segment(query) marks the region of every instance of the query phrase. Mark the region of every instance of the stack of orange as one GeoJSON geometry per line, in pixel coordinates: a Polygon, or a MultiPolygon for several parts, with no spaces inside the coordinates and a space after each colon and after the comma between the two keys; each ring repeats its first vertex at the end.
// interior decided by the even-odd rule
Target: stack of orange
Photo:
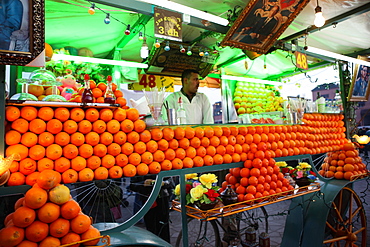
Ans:
{"type": "Polygon", "coordinates": [[[364,163],[363,163],[358,151],[354,147],[353,143],[350,142],[343,145],[340,151],[329,152],[324,160],[324,162],[321,166],[321,170],[319,172],[320,175],[327,178],[331,178],[351,180],[353,176],[362,175],[366,175],[368,172],[364,163]]]}
{"type": "MultiPolygon", "coordinates": [[[[209,126],[192,128],[185,126],[146,129],[145,121],[139,120],[139,112],[133,108],[125,110],[121,108],[113,109],[77,108],[59,108],[26,106],[22,107],[8,106],[6,112],[8,130],[5,137],[7,156],[18,152],[21,156],[21,160],[12,164],[8,185],[34,184],[39,172],[47,169],[51,169],[61,173],[63,183],[73,183],[77,181],[90,181],[94,179],[119,178],[123,176],[129,177],[137,175],[156,174],[162,170],[166,170],[242,162],[256,158],[254,154],[260,155],[259,148],[265,149],[266,156],[271,158],[338,150],[340,149],[340,143],[348,141],[343,136],[344,127],[334,127],[335,119],[342,117],[338,114],[328,120],[335,132],[325,133],[325,129],[330,127],[319,127],[303,125],[239,126],[209,126]]],[[[319,115],[321,119],[327,116],[319,115]]]]}
{"type": "Polygon", "coordinates": [[[11,128],[5,134],[6,150],[6,157],[17,152],[22,160],[13,162],[10,168],[11,174],[8,185],[12,186],[25,184],[33,185],[40,171],[50,169],[59,172],[62,176],[62,183],[73,183],[79,181],[91,181],[95,179],[120,178],[123,174],[130,175],[130,167],[123,168],[135,158],[130,156],[126,147],[131,144],[132,148],[137,141],[139,135],[147,135],[148,131],[145,131],[146,125],[144,121],[139,119],[139,114],[137,110],[132,108],[127,110],[121,108],[111,109],[105,108],[100,110],[93,108],[60,108],[24,106],[20,108],[13,106],[6,107],[7,128],[11,128]]]}
{"type": "Polygon", "coordinates": [[[280,193],[294,189],[294,187],[289,184],[289,182],[280,171],[279,167],[275,165],[275,161],[271,156],[272,153],[268,150],[266,150],[266,144],[261,142],[260,142],[255,149],[251,152],[253,155],[249,153],[248,158],[244,163],[244,168],[234,168],[230,169],[228,174],[225,176],[225,180],[222,184],[222,191],[229,185],[233,188],[238,195],[238,201],[246,201],[280,193]]]}
{"type": "MultiPolygon", "coordinates": [[[[90,88],[93,94],[94,99],[94,103],[104,103],[104,97],[107,87],[107,85],[103,82],[96,84],[94,80],[90,80],[90,88]]],[[[128,109],[128,107],[126,104],[127,102],[122,91],[117,89],[117,85],[113,83],[112,84],[112,89],[115,95],[116,99],[116,104],[120,104],[121,108],[128,109]]],[[[82,102],[82,94],[84,90],[83,86],[82,88],[79,88],[77,94],[74,94],[71,99],[70,102],[82,102]]]]}
{"type": "Polygon", "coordinates": [[[306,146],[309,150],[308,154],[314,154],[330,152],[339,150],[342,145],[347,142],[345,134],[346,129],[344,126],[344,122],[342,121],[344,117],[342,114],[331,114],[309,113],[304,114],[303,122],[305,123],[304,127],[306,131],[304,131],[305,134],[306,146]]]}
{"type": "MultiPolygon", "coordinates": [[[[19,199],[16,203],[14,209],[15,211],[7,216],[4,222],[5,228],[0,230],[0,245],[10,247],[14,246],[21,247],[55,247],[80,241],[95,238],[100,236],[100,231],[93,227],[90,217],[82,213],[79,204],[71,198],[69,188],[60,184],[61,178],[60,173],[50,170],[45,170],[40,173],[36,184],[26,192],[25,196],[19,199]]],[[[87,246],[96,245],[100,239],[84,242],[83,244],[87,246]]],[[[77,247],[81,244],[75,244],[74,247],[77,247]]]]}

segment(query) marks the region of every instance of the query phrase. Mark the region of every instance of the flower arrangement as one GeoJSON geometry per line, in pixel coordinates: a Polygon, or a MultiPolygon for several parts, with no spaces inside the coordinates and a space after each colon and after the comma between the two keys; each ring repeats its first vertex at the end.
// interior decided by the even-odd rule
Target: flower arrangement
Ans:
{"type": "MultiPolygon", "coordinates": [[[[202,175],[198,177],[198,174],[194,173],[185,175],[186,183],[186,205],[197,203],[204,204],[210,204],[215,202],[220,199],[220,195],[218,192],[219,188],[216,184],[218,180],[216,175],[210,173],[202,175]]],[[[180,200],[180,184],[175,186],[174,192],[176,199],[180,200]]]]}
{"type": "Polygon", "coordinates": [[[275,163],[280,167],[282,173],[284,174],[289,173],[292,178],[296,180],[302,178],[307,177],[307,178],[310,182],[314,182],[316,178],[316,174],[312,171],[311,170],[311,165],[306,162],[301,162],[295,167],[288,166],[286,162],[279,162],[275,163]]]}

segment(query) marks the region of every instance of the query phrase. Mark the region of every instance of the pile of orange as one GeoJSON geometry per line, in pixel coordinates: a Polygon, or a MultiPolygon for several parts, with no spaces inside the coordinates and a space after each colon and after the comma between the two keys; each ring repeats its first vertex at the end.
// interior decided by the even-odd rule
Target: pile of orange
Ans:
{"type": "MultiPolygon", "coordinates": [[[[100,236],[99,230],[93,227],[90,217],[82,213],[79,204],[71,198],[68,187],[58,184],[62,181],[60,174],[51,170],[44,170],[39,176],[33,187],[26,192],[25,196],[19,199],[14,206],[15,211],[7,216],[4,222],[5,228],[0,230],[0,240],[1,246],[34,247],[56,247],[62,245],[69,244],[84,240],[89,240],[83,243],[86,246],[96,245],[100,239],[90,240],[100,236]]],[[[74,247],[77,247],[81,244],[75,244],[74,247]]]]}
{"type": "Polygon", "coordinates": [[[138,175],[156,174],[163,170],[178,169],[250,161],[254,160],[255,154],[260,155],[261,148],[265,150],[270,158],[290,156],[302,154],[311,154],[339,150],[342,143],[347,142],[339,119],[343,117],[338,114],[325,115],[320,114],[304,125],[287,125],[213,126],[195,127],[183,126],[146,129],[145,121],[139,119],[139,112],[133,108],[129,109],[59,108],[26,106],[22,107],[8,106],[6,110],[7,125],[8,129],[5,137],[7,157],[13,153],[20,153],[21,161],[14,161],[11,167],[11,176],[8,182],[9,186],[25,184],[33,185],[39,173],[46,169],[52,169],[62,174],[62,183],[73,183],[79,181],[87,181],[111,178],[130,177],[138,175]]]}
{"type": "Polygon", "coordinates": [[[129,152],[126,146],[136,147],[143,143],[136,144],[139,135],[147,136],[149,131],[145,131],[146,125],[144,121],[139,119],[139,114],[136,109],[108,108],[99,109],[93,108],[59,108],[26,106],[22,107],[9,106],[6,108],[7,128],[5,138],[6,146],[6,157],[17,152],[22,160],[13,162],[10,168],[11,174],[8,184],[10,186],[26,184],[33,185],[40,172],[44,170],[54,170],[62,174],[62,183],[73,183],[79,181],[91,181],[95,179],[120,178],[124,174],[129,176],[132,172],[132,167],[124,168],[129,163],[133,164],[134,155],[129,152]]]}
{"type": "MultiPolygon", "coordinates": [[[[341,114],[331,114],[309,113],[305,113],[303,119],[304,125],[300,127],[305,134],[303,137],[306,142],[306,146],[309,150],[309,153],[312,154],[324,153],[339,150],[342,145],[348,142],[345,135],[346,127],[345,129],[343,120],[344,116],[341,114]]],[[[297,131],[301,132],[300,130],[297,131]]]]}
{"type": "Polygon", "coordinates": [[[327,153],[327,157],[324,159],[324,163],[321,165],[321,169],[319,172],[320,175],[327,178],[331,178],[351,180],[354,176],[361,175],[366,175],[368,172],[364,163],[363,163],[358,151],[354,147],[353,143],[350,142],[343,145],[340,151],[331,152],[327,153]]]}
{"type": "MultiPolygon", "coordinates": [[[[94,99],[94,103],[104,103],[104,96],[107,89],[107,84],[103,82],[96,84],[94,80],[90,80],[90,88],[92,92],[94,99]]],[[[112,84],[112,91],[113,91],[116,98],[116,104],[120,104],[121,108],[128,109],[128,107],[126,104],[127,102],[122,91],[117,89],[117,85],[113,83],[112,84]]],[[[81,87],[76,94],[72,95],[72,99],[71,97],[70,102],[82,102],[82,94],[84,90],[84,87],[81,87]]]]}
{"type": "Polygon", "coordinates": [[[244,162],[244,168],[234,168],[230,169],[228,174],[225,176],[225,180],[222,184],[221,192],[229,185],[233,188],[238,195],[238,202],[252,200],[277,194],[284,195],[284,192],[293,190],[294,188],[280,171],[279,167],[275,165],[275,161],[271,156],[271,152],[265,149],[264,145],[259,145],[257,149],[253,151],[253,159],[252,157],[244,162]]]}

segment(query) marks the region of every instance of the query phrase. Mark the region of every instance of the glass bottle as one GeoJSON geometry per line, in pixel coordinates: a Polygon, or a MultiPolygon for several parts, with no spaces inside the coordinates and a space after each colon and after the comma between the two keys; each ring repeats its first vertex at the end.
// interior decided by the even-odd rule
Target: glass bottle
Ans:
{"type": "Polygon", "coordinates": [[[110,75],[106,77],[107,83],[107,87],[104,96],[104,103],[115,104],[116,100],[115,94],[114,93],[112,89],[112,77],[110,75]]]}
{"type": "Polygon", "coordinates": [[[340,112],[343,111],[343,107],[341,95],[340,96],[339,90],[336,90],[336,93],[334,98],[336,107],[336,112],[340,112]]]}
{"type": "Polygon", "coordinates": [[[289,173],[285,173],[285,176],[284,176],[288,181],[291,186],[295,187],[296,183],[292,177],[291,177],[289,173]]]}
{"type": "Polygon", "coordinates": [[[180,96],[178,101],[179,105],[179,108],[178,108],[176,113],[177,121],[178,124],[186,124],[186,112],[183,106],[182,98],[180,96]]]}
{"type": "Polygon", "coordinates": [[[82,103],[93,103],[94,99],[93,94],[90,88],[90,84],[89,80],[90,78],[88,74],[85,74],[84,79],[84,90],[82,94],[82,103]]]}

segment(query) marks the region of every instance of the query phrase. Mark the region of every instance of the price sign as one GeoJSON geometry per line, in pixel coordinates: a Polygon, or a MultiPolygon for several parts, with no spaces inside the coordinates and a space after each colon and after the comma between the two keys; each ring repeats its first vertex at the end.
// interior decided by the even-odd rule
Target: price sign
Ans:
{"type": "Polygon", "coordinates": [[[156,87],[159,89],[165,88],[165,91],[170,92],[174,92],[174,79],[173,77],[163,76],[154,75],[140,74],[139,77],[139,81],[138,83],[134,83],[128,84],[128,89],[131,90],[142,91],[143,89],[146,91],[150,91],[152,87],[153,88],[156,87]]]}
{"type": "Polygon", "coordinates": [[[299,68],[306,70],[308,69],[307,56],[306,54],[301,53],[297,51],[295,52],[296,60],[296,66],[299,68]]]}

